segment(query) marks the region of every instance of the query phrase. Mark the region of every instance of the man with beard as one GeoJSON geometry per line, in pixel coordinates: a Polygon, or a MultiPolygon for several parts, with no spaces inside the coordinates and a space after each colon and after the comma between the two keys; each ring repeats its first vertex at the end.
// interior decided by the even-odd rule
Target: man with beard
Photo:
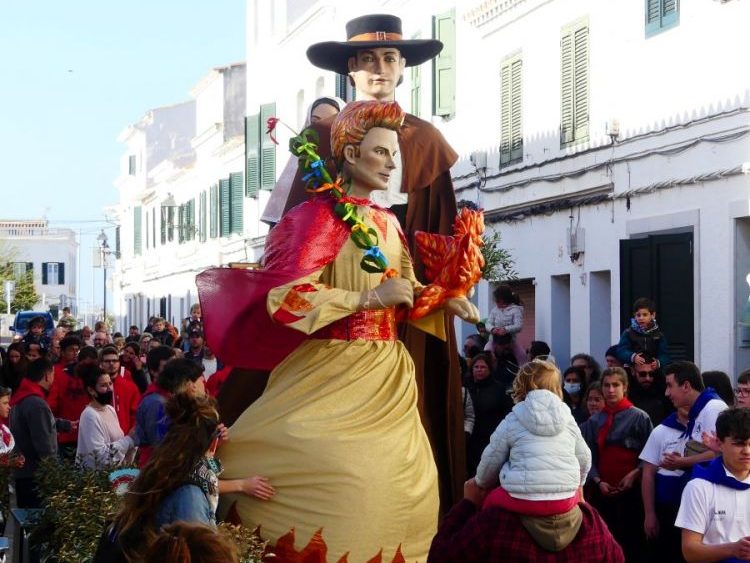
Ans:
{"type": "Polygon", "coordinates": [[[124,434],[128,434],[135,424],[137,411],[140,400],[140,393],[136,384],[121,373],[120,358],[116,348],[112,346],[107,346],[100,352],[100,367],[104,373],[110,376],[113,390],[113,399],[112,406],[116,412],[119,424],[124,434]]]}
{"type": "Polygon", "coordinates": [[[629,398],[634,405],[647,413],[654,426],[661,424],[665,417],[673,411],[670,404],[664,395],[665,388],[664,379],[659,369],[652,363],[630,365],[631,383],[629,391],[629,398]]]}

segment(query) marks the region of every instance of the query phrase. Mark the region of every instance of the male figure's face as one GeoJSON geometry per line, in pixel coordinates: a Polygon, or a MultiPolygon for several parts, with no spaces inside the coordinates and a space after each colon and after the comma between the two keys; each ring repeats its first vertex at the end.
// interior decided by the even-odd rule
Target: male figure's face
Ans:
{"type": "Polygon", "coordinates": [[[623,365],[616,356],[612,356],[608,355],[605,358],[606,366],[607,368],[616,367],[623,367],[623,365]]]}
{"type": "Polygon", "coordinates": [[[642,364],[632,366],[633,375],[638,385],[644,389],[648,389],[652,387],[654,383],[656,370],[653,364],[642,364]]]}
{"type": "Polygon", "coordinates": [[[194,333],[189,336],[189,345],[192,350],[200,350],[203,346],[203,337],[199,334],[194,333]]]}
{"type": "Polygon", "coordinates": [[[602,387],[605,403],[609,406],[614,406],[624,398],[626,390],[626,388],[619,376],[613,375],[606,375],[602,381],[602,387]]]}
{"type": "Polygon", "coordinates": [[[138,328],[132,327],[129,330],[129,336],[137,336],[139,335],[139,331],[138,328]]]}
{"type": "Polygon", "coordinates": [[[636,321],[640,328],[645,329],[649,327],[655,318],[655,312],[652,312],[645,308],[641,308],[634,312],[634,317],[636,321]]]}
{"type": "Polygon", "coordinates": [[[101,359],[100,366],[104,373],[110,376],[111,379],[113,379],[119,375],[120,367],[120,360],[117,354],[108,354],[103,355],[101,359]]]}
{"type": "Polygon", "coordinates": [[[32,335],[37,336],[41,336],[44,326],[39,324],[35,324],[31,326],[30,326],[29,330],[32,335]]]}
{"type": "Polygon", "coordinates": [[[42,379],[40,380],[38,384],[47,391],[49,391],[54,381],[54,370],[50,370],[50,371],[46,373],[42,379]]]}
{"type": "Polygon", "coordinates": [[[395,89],[403,73],[406,61],[400,54],[399,50],[393,47],[358,50],[356,57],[351,57],[348,62],[349,74],[353,79],[357,93],[357,99],[391,101],[395,99],[395,89]]]}
{"type": "Polygon", "coordinates": [[[81,330],[82,339],[87,340],[91,337],[92,333],[92,331],[90,327],[86,326],[81,330]]]}
{"type": "Polygon", "coordinates": [[[75,344],[71,344],[66,347],[62,352],[62,358],[64,363],[69,364],[77,361],[77,357],[80,350],[79,346],[75,344]]]}
{"type": "Polygon", "coordinates": [[[163,331],[165,327],[164,322],[158,322],[154,324],[153,328],[154,332],[161,332],[163,331]]]}
{"type": "Polygon", "coordinates": [[[350,145],[344,146],[344,157],[346,161],[348,173],[356,186],[361,189],[370,191],[377,190],[386,190],[391,173],[395,166],[394,159],[398,151],[398,141],[396,131],[380,127],[373,127],[365,135],[359,146],[350,145]]]}

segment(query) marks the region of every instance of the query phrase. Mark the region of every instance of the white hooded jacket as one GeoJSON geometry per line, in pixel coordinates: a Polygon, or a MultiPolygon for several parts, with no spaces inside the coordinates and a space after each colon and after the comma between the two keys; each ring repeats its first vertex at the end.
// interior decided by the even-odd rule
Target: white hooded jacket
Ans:
{"type": "Polygon", "coordinates": [[[494,486],[499,475],[500,484],[512,497],[530,500],[558,500],[572,497],[585,480],[591,466],[591,453],[585,442],[568,406],[555,394],[546,390],[533,390],[527,395],[525,400],[517,404],[495,430],[477,468],[476,481],[480,487],[487,488],[494,486]]]}

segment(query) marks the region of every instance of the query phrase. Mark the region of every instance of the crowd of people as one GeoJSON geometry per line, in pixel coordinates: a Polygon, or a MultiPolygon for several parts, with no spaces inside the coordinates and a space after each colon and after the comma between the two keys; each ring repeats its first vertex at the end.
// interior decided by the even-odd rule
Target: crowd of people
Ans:
{"type": "MultiPolygon", "coordinates": [[[[527,346],[525,360],[514,361],[516,346],[506,335],[520,332],[523,325],[523,305],[507,286],[495,290],[496,309],[464,343],[464,409],[467,435],[468,503],[445,520],[430,558],[435,561],[460,561],[457,550],[474,533],[487,533],[484,513],[497,517],[498,508],[525,517],[570,517],[571,505],[582,498],[595,509],[628,561],[715,561],[747,558],[747,501],[735,496],[750,487],[750,425],[750,369],[738,374],[736,387],[726,372],[701,370],[691,362],[670,360],[665,334],[658,328],[654,303],[645,297],[634,302],[632,324],[623,333],[619,342],[604,352],[604,370],[590,354],[576,354],[560,368],[547,343],[536,341],[527,346]],[[697,478],[711,484],[693,484],[697,478]]],[[[527,555],[532,549],[540,561],[539,544],[564,537],[559,526],[547,526],[548,536],[522,552],[527,555]]],[[[489,561],[498,545],[508,546],[511,537],[506,533],[501,545],[486,537],[483,560],[489,561]]],[[[594,549],[592,555],[569,560],[612,561],[594,549]]],[[[595,522],[591,522],[599,546],[609,545],[595,522]]],[[[568,560],[561,549],[553,560],[568,560]]],[[[471,553],[481,550],[475,541],[471,542],[471,553]]]]}

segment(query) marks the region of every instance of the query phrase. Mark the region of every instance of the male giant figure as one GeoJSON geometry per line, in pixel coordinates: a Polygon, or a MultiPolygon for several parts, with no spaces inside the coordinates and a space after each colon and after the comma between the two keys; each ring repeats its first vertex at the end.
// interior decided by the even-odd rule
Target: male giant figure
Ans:
{"type": "MultiPolygon", "coordinates": [[[[414,234],[417,230],[452,235],[452,226],[456,213],[456,202],[449,170],[458,158],[436,127],[408,113],[398,134],[401,159],[391,176],[388,189],[376,202],[384,207],[390,207],[400,220],[415,262],[417,276],[424,282],[421,265],[414,243],[414,234]]],[[[447,322],[447,342],[406,326],[401,335],[415,363],[421,418],[431,442],[439,472],[441,503],[446,510],[461,496],[465,474],[465,455],[458,356],[452,322],[447,322]]],[[[391,15],[366,15],[346,23],[347,41],[317,43],[308,49],[307,56],[315,66],[348,76],[356,89],[356,100],[395,100],[395,88],[400,84],[405,67],[419,65],[435,57],[443,47],[439,40],[402,40],[401,19],[391,15]]],[[[232,374],[222,389],[219,402],[223,417],[231,422],[247,406],[248,386],[255,386],[254,393],[262,391],[260,378],[232,374]]],[[[291,187],[278,186],[271,198],[287,196],[284,212],[310,198],[298,172],[291,187]]],[[[330,156],[330,129],[333,118],[313,124],[320,137],[319,154],[325,158],[330,156]]],[[[268,205],[280,208],[279,201],[273,201],[268,205]]],[[[231,364],[231,358],[221,358],[231,364]]]]}

